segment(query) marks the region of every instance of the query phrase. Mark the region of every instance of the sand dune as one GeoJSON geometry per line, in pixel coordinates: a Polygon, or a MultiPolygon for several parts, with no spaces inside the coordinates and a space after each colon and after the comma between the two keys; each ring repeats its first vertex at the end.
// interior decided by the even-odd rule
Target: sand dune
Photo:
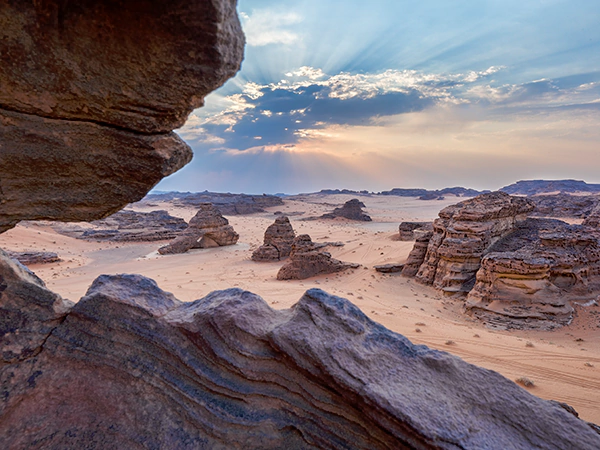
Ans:
{"type": "MultiPolygon", "coordinates": [[[[0,236],[0,247],[12,250],[44,250],[58,252],[63,262],[30,267],[45,281],[49,288],[74,301],[78,300],[97,276],[106,273],[138,273],[155,279],[160,287],[184,301],[191,301],[202,297],[214,290],[235,287],[249,290],[261,296],[275,308],[289,308],[308,288],[317,287],[351,300],[373,319],[419,343],[453,353],[472,363],[497,371],[512,380],[524,376],[536,382],[531,392],[543,398],[558,400],[572,405],[584,419],[598,423],[600,416],[600,307],[579,308],[572,324],[557,331],[499,331],[486,328],[463,313],[460,301],[443,298],[437,291],[396,274],[380,274],[373,269],[373,265],[405,260],[412,247],[412,242],[402,242],[395,239],[399,222],[407,220],[432,220],[441,208],[457,202],[456,198],[428,201],[397,197],[360,197],[374,222],[360,223],[342,219],[326,220],[304,220],[330,211],[353,197],[346,195],[313,195],[296,200],[286,200],[286,204],[260,214],[227,217],[240,236],[239,243],[229,247],[195,250],[179,255],[157,255],[156,250],[166,242],[132,243],[89,242],[59,235],[46,223],[20,225],[0,236]],[[258,263],[250,260],[251,252],[261,244],[264,231],[273,221],[275,210],[305,213],[289,216],[297,234],[309,233],[315,242],[342,241],[345,246],[327,248],[335,259],[363,264],[360,269],[298,281],[277,281],[276,275],[282,263],[258,263]]],[[[196,211],[163,204],[151,209],[167,209],[172,214],[189,220],[196,211]]]]}

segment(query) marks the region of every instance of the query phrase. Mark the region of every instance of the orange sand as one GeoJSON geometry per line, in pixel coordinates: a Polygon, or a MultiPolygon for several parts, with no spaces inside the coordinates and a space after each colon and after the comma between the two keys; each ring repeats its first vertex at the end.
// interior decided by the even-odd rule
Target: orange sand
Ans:
{"type": "MultiPolygon", "coordinates": [[[[187,254],[160,256],[155,251],[166,242],[142,243],[102,243],[82,241],[57,234],[45,223],[20,225],[0,236],[0,247],[15,250],[29,249],[56,251],[64,262],[30,267],[51,289],[76,302],[99,274],[138,273],[155,279],[161,288],[174,293],[180,300],[191,301],[202,297],[214,290],[237,287],[251,291],[261,296],[275,308],[287,308],[296,302],[307,288],[317,287],[352,301],[374,320],[418,343],[453,353],[472,363],[494,370],[513,380],[525,376],[536,383],[529,391],[543,398],[566,402],[575,408],[583,419],[600,423],[600,337],[599,319],[590,313],[599,307],[579,308],[572,324],[557,331],[547,332],[490,330],[461,312],[461,301],[445,299],[436,291],[396,274],[378,274],[372,265],[405,261],[413,243],[396,240],[398,224],[405,220],[432,220],[440,209],[459,200],[453,196],[444,200],[422,201],[411,198],[360,196],[374,222],[360,223],[343,220],[302,220],[330,211],[352,197],[347,195],[311,195],[301,200],[286,200],[286,204],[255,215],[227,217],[241,237],[236,246],[191,251],[187,254]],[[289,216],[297,234],[309,233],[315,242],[342,241],[346,246],[327,249],[337,259],[363,264],[360,269],[299,281],[277,281],[275,277],[281,263],[257,263],[250,260],[251,251],[261,244],[264,231],[275,219],[273,211],[306,213],[289,216]]],[[[172,214],[189,220],[196,212],[190,209],[174,208],[165,204],[145,209],[168,209],[172,214]]]]}

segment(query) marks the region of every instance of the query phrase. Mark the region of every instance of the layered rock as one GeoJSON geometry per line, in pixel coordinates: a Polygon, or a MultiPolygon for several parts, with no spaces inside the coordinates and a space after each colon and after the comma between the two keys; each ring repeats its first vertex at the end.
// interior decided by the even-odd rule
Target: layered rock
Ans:
{"type": "Polygon", "coordinates": [[[59,233],[80,239],[101,241],[130,242],[168,240],[176,238],[184,230],[189,226],[184,219],[172,216],[166,210],[160,210],[148,212],[140,212],[129,210],[124,210],[116,213],[104,219],[91,222],[89,225],[71,224],[56,224],[52,227],[59,233]]]}
{"type": "Polygon", "coordinates": [[[294,230],[287,216],[279,216],[266,230],[264,236],[264,243],[252,253],[252,260],[257,261],[277,261],[285,258],[289,256],[291,252],[292,246],[295,236],[294,230]]]}
{"type": "Polygon", "coordinates": [[[402,270],[402,274],[409,277],[413,277],[418,273],[419,269],[425,260],[427,253],[429,243],[433,235],[433,230],[420,235],[416,238],[415,243],[406,261],[402,270]]]}
{"type": "MultiPolygon", "coordinates": [[[[475,275],[481,264],[481,259],[495,242],[515,229],[516,224],[526,218],[526,214],[532,211],[534,207],[531,201],[520,197],[513,197],[502,192],[495,192],[482,195],[447,207],[440,211],[439,218],[434,221],[432,237],[429,241],[425,257],[415,277],[420,283],[432,285],[450,295],[466,295],[475,284],[475,275]]],[[[418,255],[414,254],[412,264],[416,261],[418,255]]]]}
{"type": "Polygon", "coordinates": [[[365,207],[365,205],[357,199],[351,199],[344,204],[341,208],[335,208],[332,213],[323,214],[322,218],[330,219],[338,217],[346,218],[351,220],[362,221],[372,221],[371,217],[364,213],[361,209],[365,207]]]}
{"type": "Polygon", "coordinates": [[[402,222],[399,226],[399,240],[404,241],[410,241],[415,240],[419,236],[427,233],[433,230],[433,226],[432,222],[402,222]]]}
{"type": "Polygon", "coordinates": [[[377,272],[384,273],[397,273],[401,272],[404,268],[405,264],[395,263],[388,263],[390,264],[375,265],[374,268],[377,272]]]}
{"type": "Polygon", "coordinates": [[[60,262],[61,260],[57,253],[53,252],[41,251],[13,251],[5,250],[5,252],[9,257],[18,261],[22,264],[26,266],[40,264],[47,264],[51,263],[60,262]]]}
{"type": "Polygon", "coordinates": [[[158,250],[160,254],[169,254],[184,253],[191,249],[198,248],[209,248],[221,246],[233,245],[237,243],[239,236],[229,224],[228,220],[222,216],[220,212],[214,205],[209,203],[200,205],[200,209],[190,221],[187,228],[167,246],[162,247],[158,250]]]}
{"type": "Polygon", "coordinates": [[[289,261],[280,268],[277,275],[277,280],[302,279],[309,278],[318,275],[339,272],[347,269],[360,267],[359,264],[343,262],[333,258],[330,253],[321,250],[326,244],[317,244],[313,243],[309,235],[304,234],[296,237],[293,241],[289,261]]]}
{"type": "Polygon", "coordinates": [[[600,232],[579,226],[568,225],[562,222],[536,219],[529,219],[526,223],[500,241],[482,260],[474,288],[470,291],[465,304],[467,311],[488,323],[505,328],[521,328],[552,329],[572,321],[574,303],[584,304],[597,301],[600,290],[600,232]]]}
{"type": "Polygon", "coordinates": [[[580,219],[588,217],[600,204],[600,195],[571,195],[563,193],[551,195],[540,195],[529,198],[536,205],[532,215],[544,217],[577,218],[580,219]]]}
{"type": "Polygon", "coordinates": [[[557,404],[535,397],[501,375],[466,363],[454,356],[416,344],[370,320],[349,301],[312,288],[290,310],[274,311],[259,296],[237,289],[215,292],[195,302],[182,303],[140,275],[100,276],[76,306],[68,305],[20,267],[3,259],[0,299],[3,352],[0,368],[0,448],[190,448],[333,448],[364,449],[415,448],[457,449],[505,448],[594,449],[600,445],[600,438],[588,425],[557,404]],[[5,314],[16,309],[20,315],[5,314]]]}
{"type": "Polygon", "coordinates": [[[235,9],[235,0],[205,2],[173,1],[167,6],[159,1],[119,2],[108,0],[77,2],[54,0],[39,2],[29,0],[21,2],[1,2],[0,7],[0,127],[0,232],[27,218],[74,221],[99,219],[115,212],[128,203],[141,199],[156,183],[191,160],[191,149],[171,131],[182,126],[191,110],[202,105],[205,95],[220,86],[239,69],[243,54],[243,37],[235,9]]]}

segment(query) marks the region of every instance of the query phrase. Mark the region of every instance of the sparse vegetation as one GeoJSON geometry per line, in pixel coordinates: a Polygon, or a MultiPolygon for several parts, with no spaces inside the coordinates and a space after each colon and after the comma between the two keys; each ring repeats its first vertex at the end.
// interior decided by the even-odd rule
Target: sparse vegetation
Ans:
{"type": "Polygon", "coordinates": [[[534,387],[535,385],[534,381],[526,377],[521,377],[517,379],[516,378],[515,382],[525,387],[534,387]]]}
{"type": "Polygon", "coordinates": [[[527,341],[525,345],[527,347],[532,347],[530,348],[534,347],[534,344],[532,342],[528,341],[527,341]]]}
{"type": "Polygon", "coordinates": [[[456,343],[452,340],[447,340],[445,343],[445,345],[455,345],[456,343]]]}

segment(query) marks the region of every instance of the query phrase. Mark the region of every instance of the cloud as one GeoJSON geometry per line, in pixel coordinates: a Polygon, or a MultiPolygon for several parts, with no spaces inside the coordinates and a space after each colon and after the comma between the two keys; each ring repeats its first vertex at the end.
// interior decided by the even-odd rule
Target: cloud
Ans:
{"type": "Polygon", "coordinates": [[[293,44],[300,40],[300,35],[296,32],[292,31],[291,26],[301,22],[302,18],[299,14],[292,12],[278,12],[271,9],[263,9],[261,10],[253,10],[250,14],[242,12],[240,14],[242,24],[246,37],[247,44],[250,46],[260,47],[272,44],[279,44],[288,45],[293,44]]]}

